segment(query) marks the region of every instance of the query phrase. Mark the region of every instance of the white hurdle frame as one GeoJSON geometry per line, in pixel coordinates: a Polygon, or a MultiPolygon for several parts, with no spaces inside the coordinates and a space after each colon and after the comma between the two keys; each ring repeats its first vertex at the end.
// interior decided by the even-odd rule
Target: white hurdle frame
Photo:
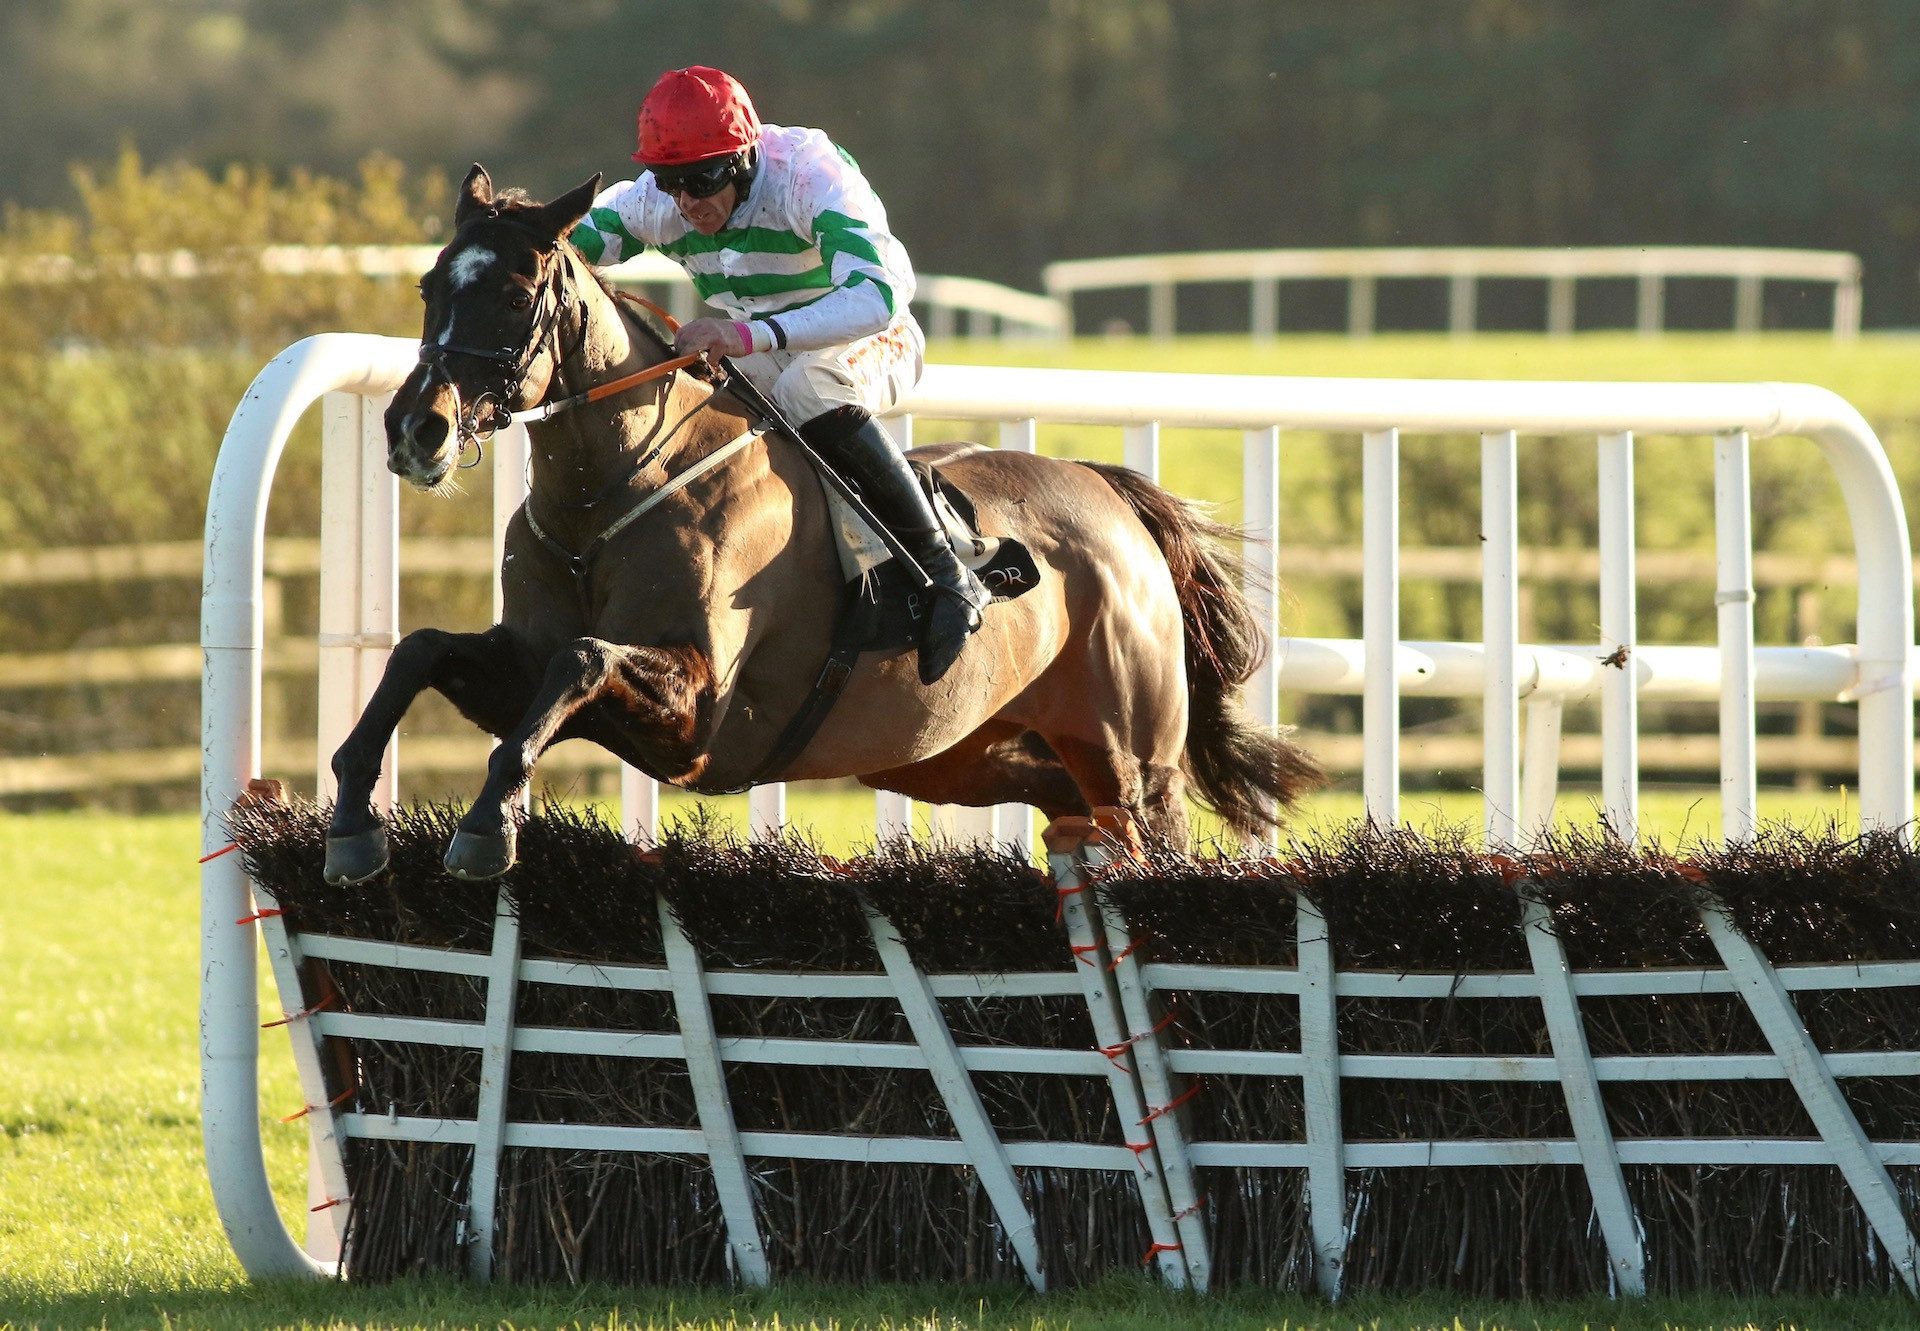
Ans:
{"type": "MultiPolygon", "coordinates": [[[[1277,534],[1280,437],[1290,429],[1358,434],[1367,453],[1369,620],[1364,644],[1283,638],[1249,691],[1255,714],[1269,717],[1280,688],[1360,693],[1368,700],[1368,808],[1384,821],[1398,809],[1397,714],[1401,689],[1488,700],[1490,717],[1526,701],[1530,761],[1551,753],[1560,702],[1602,691],[1610,809],[1633,826],[1635,697],[1722,697],[1727,836],[1737,840],[1753,830],[1751,700],[1812,697],[1858,701],[1862,824],[1909,833],[1913,812],[1912,584],[1907,524],[1885,456],[1859,413],[1829,392],[1804,385],[1581,384],[1242,378],[933,366],[902,410],[929,419],[998,422],[1003,444],[1030,448],[1043,421],[1121,426],[1127,464],[1153,474],[1163,425],[1241,432],[1252,525],[1277,534]],[[1600,665],[1595,645],[1517,646],[1505,603],[1513,571],[1505,541],[1489,541],[1486,645],[1399,641],[1394,494],[1400,432],[1479,434],[1491,516],[1509,501],[1513,441],[1520,435],[1586,435],[1601,440],[1604,473],[1630,476],[1633,433],[1703,435],[1716,440],[1719,648],[1639,647],[1633,635],[1630,496],[1604,500],[1605,633],[1630,649],[1624,670],[1600,665]],[[1850,515],[1859,574],[1857,648],[1753,647],[1746,441],[1777,433],[1811,438],[1836,474],[1850,515]]],[[[253,1276],[330,1273],[338,1264],[336,1216],[323,1213],[304,1247],[281,1222],[266,1177],[258,1124],[256,949],[251,888],[228,842],[225,814],[260,770],[263,547],[270,480],[297,420],[323,397],[332,466],[322,528],[333,552],[322,592],[322,754],[340,738],[378,677],[398,625],[393,481],[383,473],[378,404],[416,363],[413,341],[334,333],[298,342],[262,370],[236,411],[217,460],[209,501],[203,598],[202,957],[203,1131],[216,1206],[243,1266],[253,1276]]],[[[1338,1056],[1332,996],[1354,990],[1331,972],[1323,934],[1302,912],[1300,972],[1259,979],[1303,995],[1303,1053],[1271,1056],[1306,1082],[1310,1142],[1296,1148],[1188,1143],[1191,1163],[1301,1163],[1308,1168],[1323,1289],[1338,1290],[1339,1185],[1345,1168],[1394,1163],[1396,1149],[1339,1142],[1338,1072],[1318,1065],[1338,1056]]],[[[300,1011],[293,1046],[312,1118],[317,1204],[338,1212],[340,1132],[393,1135],[384,1118],[335,1113],[325,1102],[318,1041],[327,1034],[365,1034],[366,1017],[300,1011]]],[[[1518,728],[1505,720],[1488,730],[1488,838],[1498,844],[1540,826],[1552,785],[1530,766],[1520,780],[1528,802],[1513,810],[1518,728]]],[[[1910,1284],[1912,1241],[1885,1225],[1873,1164],[1843,1123],[1816,1115],[1822,1144],[1776,1144],[1769,1158],[1832,1162],[1838,1154],[1910,1284]]],[[[609,1132],[476,1123],[407,1128],[489,1146],[598,1143],[609,1132]]],[[[958,1051],[964,1065],[1108,1077],[1110,1062],[1093,1051],[958,1051]]],[[[1008,1145],[1008,1163],[1129,1170],[1148,1167],[1128,1148],[1054,1143],[1008,1145]]],[[[460,1037],[487,1050],[504,1078],[512,1051],[570,1044],[564,1036],[513,1030],[510,1007],[460,1037]]],[[[1770,1026],[1776,1057],[1735,1059],[1751,1075],[1791,1075],[1803,1096],[1828,1102],[1807,1051],[1770,1026]]],[[[1219,979],[1126,965],[1117,974],[1142,977],[1141,1003],[1113,998],[1110,1016],[1133,1026],[1157,987],[1205,988],[1219,979]]],[[[934,995],[983,992],[1020,980],[1026,992],[1080,993],[1075,977],[928,977],[934,995]]],[[[976,1164],[965,1141],[855,1145],[866,1157],[976,1164]]],[[[499,939],[493,957],[446,957],[436,964],[525,981],[540,966],[517,958],[517,939],[499,939]]],[[[503,433],[496,447],[496,522],[517,507],[522,441],[503,433]]],[[[744,1155],[792,1155],[856,1149],[788,1134],[739,1134],[744,1155]]],[[[626,775],[624,825],[645,833],[658,815],[652,783],[626,775]]],[[[301,953],[272,916],[259,922],[280,980],[297,979],[301,953]]],[[[1562,1157],[1498,1144],[1442,1149],[1440,1163],[1562,1157]]],[[[713,1134],[659,1129],[645,1148],[712,1153],[713,1134]]],[[[1165,1225],[1178,1226],[1163,1159],[1143,1176],[1142,1194],[1166,1200],[1165,1225]]],[[[1765,971],[1728,955],[1758,1013],[1769,1001],[1765,971]]],[[[1882,1066],[1880,1056],[1834,1054],[1819,1065],[1829,1079],[1882,1066]]],[[[881,828],[908,827],[911,805],[883,795],[875,805],[881,828]]],[[[1172,1050],[1165,1061],[1173,1074],[1204,1073],[1210,1054],[1172,1050]]],[[[1204,1254],[1186,1250],[1177,1267],[1204,1286],[1204,1254]]],[[[923,1068],[931,1056],[918,1044],[886,1055],[923,1068]]],[[[776,793],[754,804],[757,825],[774,821],[776,793]]],[[[1574,977],[1575,994],[1608,991],[1597,977],[1574,977]]],[[[752,1263],[735,1237],[736,1272],[752,1280],[752,1263]]],[[[665,988],[665,968],[632,981],[665,988]]],[[[997,832],[1019,842],[1020,814],[997,832]]],[[[1656,1157],[1621,1150],[1625,1164],[1656,1157]]]]}

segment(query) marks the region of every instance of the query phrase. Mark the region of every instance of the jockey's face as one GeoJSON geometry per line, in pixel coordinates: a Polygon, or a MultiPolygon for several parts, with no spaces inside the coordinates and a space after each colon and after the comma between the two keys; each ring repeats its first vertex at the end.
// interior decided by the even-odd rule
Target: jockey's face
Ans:
{"type": "Polygon", "coordinates": [[[675,203],[682,217],[700,234],[710,236],[722,229],[734,210],[739,199],[739,188],[737,183],[730,182],[718,192],[705,198],[696,198],[684,191],[674,194],[675,203]]]}

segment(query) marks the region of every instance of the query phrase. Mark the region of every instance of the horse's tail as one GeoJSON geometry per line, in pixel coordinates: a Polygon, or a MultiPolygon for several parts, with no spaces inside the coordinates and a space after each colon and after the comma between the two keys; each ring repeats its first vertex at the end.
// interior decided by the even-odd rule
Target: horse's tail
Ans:
{"type": "Polygon", "coordinates": [[[1234,695],[1260,665],[1267,647],[1266,637],[1229,565],[1225,545],[1244,534],[1207,518],[1199,509],[1128,468],[1086,462],[1123,498],[1153,537],[1171,570],[1182,614],[1189,707],[1185,767],[1201,798],[1243,836],[1254,836],[1276,825],[1276,812],[1325,780],[1319,764],[1286,736],[1290,727],[1268,732],[1248,721],[1234,695]]]}

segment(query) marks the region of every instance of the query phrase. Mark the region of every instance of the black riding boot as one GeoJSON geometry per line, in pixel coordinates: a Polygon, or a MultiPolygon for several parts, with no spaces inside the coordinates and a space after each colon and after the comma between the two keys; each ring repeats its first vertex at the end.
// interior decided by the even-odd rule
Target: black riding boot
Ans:
{"type": "Polygon", "coordinates": [[[957,658],[968,636],[980,626],[981,613],[992,598],[981,583],[956,557],[905,457],[867,411],[856,406],[842,406],[812,419],[800,428],[809,444],[820,451],[830,465],[853,484],[877,518],[895,534],[931,579],[936,592],[920,634],[919,671],[922,683],[930,685],[942,677],[957,658]]]}

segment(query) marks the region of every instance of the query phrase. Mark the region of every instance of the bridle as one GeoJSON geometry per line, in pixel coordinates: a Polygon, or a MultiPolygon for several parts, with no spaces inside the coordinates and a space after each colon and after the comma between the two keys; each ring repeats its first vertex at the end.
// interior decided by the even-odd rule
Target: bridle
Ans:
{"type": "MultiPolygon", "coordinates": [[[[565,354],[558,346],[555,332],[562,309],[570,302],[570,293],[553,276],[564,261],[558,244],[543,251],[536,245],[538,276],[527,336],[520,347],[479,347],[446,340],[422,340],[419,347],[419,362],[438,374],[454,397],[454,421],[464,469],[478,465],[484,454],[484,444],[512,419],[512,403],[520,397],[527,373],[543,347],[554,341],[556,369],[565,354]],[[448,355],[460,355],[483,361],[490,366],[495,381],[467,400],[445,360],[448,355]],[[471,461],[465,456],[471,447],[471,461]]],[[[490,221],[532,233],[492,208],[486,214],[471,221],[469,225],[490,221]]]]}
{"type": "MultiPolygon", "coordinates": [[[[527,373],[544,346],[553,343],[554,374],[551,382],[565,389],[564,364],[571,351],[559,344],[560,315],[575,302],[570,289],[556,278],[565,266],[564,240],[543,249],[535,235],[538,272],[527,336],[520,347],[489,348],[423,338],[419,346],[419,362],[438,374],[454,397],[454,424],[463,470],[481,463],[485,446],[499,429],[517,420],[548,420],[557,414],[673,373],[701,361],[699,356],[673,357],[633,374],[554,401],[515,411],[513,404],[522,394],[527,373]],[[498,379],[468,401],[445,362],[449,354],[475,358],[492,366],[498,379]]],[[[679,325],[668,312],[652,302],[622,291],[614,296],[645,307],[676,332],[679,325]]],[[[531,230],[491,207],[484,215],[469,220],[467,226],[491,221],[533,235],[531,230]]],[[[655,447],[633,469],[644,467],[660,450],[655,447]]]]}

